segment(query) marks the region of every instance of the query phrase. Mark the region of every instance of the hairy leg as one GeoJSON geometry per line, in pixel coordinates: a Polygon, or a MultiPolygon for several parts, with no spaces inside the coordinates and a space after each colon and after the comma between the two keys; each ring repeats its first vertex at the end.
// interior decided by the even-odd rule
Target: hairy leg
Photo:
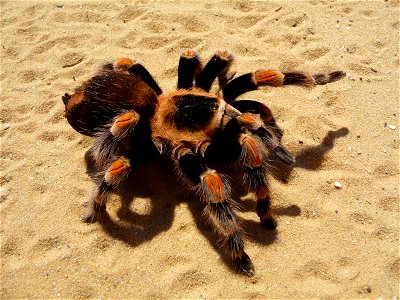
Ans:
{"type": "Polygon", "coordinates": [[[101,215],[105,212],[106,208],[106,203],[109,196],[113,189],[114,189],[122,182],[126,179],[129,174],[131,170],[131,164],[129,159],[123,156],[117,158],[102,171],[97,174],[97,180],[96,185],[89,199],[84,205],[87,206],[88,210],[85,216],[82,218],[84,222],[90,223],[95,221],[101,219],[101,215]]]}
{"type": "Polygon", "coordinates": [[[283,131],[277,124],[274,118],[270,109],[264,104],[257,101],[251,100],[241,100],[239,101],[235,101],[230,104],[231,105],[238,110],[243,113],[250,113],[258,115],[261,119],[266,127],[272,131],[277,138],[281,141],[283,135],[283,131]]]}
{"type": "Polygon", "coordinates": [[[273,132],[266,127],[264,125],[262,121],[259,116],[251,113],[244,113],[239,116],[236,119],[243,127],[260,138],[265,146],[271,151],[280,159],[285,163],[290,165],[295,163],[295,159],[285,147],[281,144],[279,139],[275,136],[273,132]]]}
{"type": "Polygon", "coordinates": [[[298,85],[310,87],[316,85],[322,85],[339,80],[347,75],[342,71],[336,71],[329,73],[321,73],[313,75],[302,72],[289,72],[283,73],[279,71],[271,70],[261,70],[253,73],[247,73],[236,78],[231,81],[222,89],[224,100],[229,103],[235,100],[240,95],[253,90],[257,90],[259,87],[266,86],[280,87],[286,85],[298,85]]]}
{"type": "MultiPolygon", "coordinates": [[[[162,94],[162,91],[155,80],[148,71],[143,65],[128,58],[117,58],[112,65],[112,68],[117,71],[126,71],[138,77],[154,90],[154,92],[158,95],[162,94]]],[[[107,65],[103,66],[103,68],[108,69],[111,67],[111,63],[107,65]]]]}
{"type": "Polygon", "coordinates": [[[140,119],[140,115],[133,110],[121,112],[105,129],[98,134],[94,143],[89,152],[96,164],[97,169],[102,170],[105,166],[112,158],[120,155],[128,149],[132,143],[130,136],[140,119]]]}
{"type": "MultiPolygon", "coordinates": [[[[273,131],[266,127],[263,121],[258,114],[248,113],[243,113],[231,119],[224,125],[223,132],[224,140],[230,141],[238,140],[242,137],[239,136],[244,133],[250,135],[254,135],[257,139],[262,141],[263,145],[270,151],[276,155],[279,159],[285,163],[290,165],[295,163],[295,159],[285,147],[280,143],[280,139],[276,136],[273,131]]],[[[231,148],[235,146],[232,145],[231,148]]]]}
{"type": "Polygon", "coordinates": [[[247,133],[239,135],[239,142],[242,147],[242,152],[239,160],[245,170],[244,179],[245,183],[248,185],[249,189],[255,191],[257,198],[257,203],[256,210],[262,225],[268,229],[276,229],[276,222],[273,217],[270,208],[270,199],[267,175],[266,150],[264,145],[260,138],[254,135],[247,133]]]}
{"type": "Polygon", "coordinates": [[[235,214],[232,208],[232,202],[230,194],[230,187],[226,179],[216,171],[211,169],[206,166],[204,158],[195,154],[191,149],[183,146],[174,150],[174,158],[179,169],[186,179],[189,184],[195,188],[205,205],[204,213],[216,233],[227,246],[231,254],[234,265],[240,272],[250,276],[254,274],[254,268],[250,258],[244,251],[244,244],[242,236],[242,231],[240,227],[235,214]]]}
{"type": "Polygon", "coordinates": [[[209,91],[215,79],[218,77],[219,81],[221,87],[226,84],[226,82],[230,79],[228,75],[228,71],[233,62],[234,58],[232,54],[229,51],[226,50],[222,51],[218,51],[210,60],[206,65],[201,73],[199,77],[196,81],[196,87],[200,88],[207,92],[209,91]]]}
{"type": "Polygon", "coordinates": [[[198,78],[199,74],[202,72],[203,68],[200,58],[198,54],[195,50],[191,49],[187,49],[181,54],[179,62],[178,71],[178,80],[177,89],[189,89],[193,87],[193,80],[198,78]]]}

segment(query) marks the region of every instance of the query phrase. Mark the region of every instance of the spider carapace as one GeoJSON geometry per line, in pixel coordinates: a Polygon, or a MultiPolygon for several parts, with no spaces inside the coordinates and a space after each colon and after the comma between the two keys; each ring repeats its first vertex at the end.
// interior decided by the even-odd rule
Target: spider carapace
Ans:
{"type": "Polygon", "coordinates": [[[94,191],[88,202],[89,211],[83,220],[90,222],[95,221],[100,213],[104,213],[108,196],[138,166],[149,161],[158,155],[167,155],[173,160],[178,177],[196,191],[204,205],[205,215],[218,236],[230,251],[234,267],[244,274],[253,275],[254,268],[251,260],[244,250],[243,233],[236,216],[229,182],[225,176],[209,166],[213,160],[235,160],[244,170],[243,182],[257,197],[256,211],[263,227],[275,230],[276,222],[271,213],[267,174],[267,156],[271,153],[287,164],[293,164],[295,159],[281,143],[283,132],[276,122],[269,108],[263,103],[252,100],[236,100],[241,94],[265,86],[279,87],[286,85],[314,86],[333,82],[345,76],[345,72],[337,71],[313,75],[302,72],[283,72],[272,70],[261,70],[236,77],[230,70],[234,56],[228,51],[218,51],[204,67],[196,51],[190,49],[183,52],[179,61],[177,91],[164,93],[150,74],[142,65],[127,58],[121,58],[98,68],[90,79],[77,88],[72,95],[65,94],[63,98],[67,120],[76,131],[95,138],[93,146],[88,150],[96,166],[94,191]],[[213,83],[217,78],[219,87],[217,93],[210,92],[213,83]]]}

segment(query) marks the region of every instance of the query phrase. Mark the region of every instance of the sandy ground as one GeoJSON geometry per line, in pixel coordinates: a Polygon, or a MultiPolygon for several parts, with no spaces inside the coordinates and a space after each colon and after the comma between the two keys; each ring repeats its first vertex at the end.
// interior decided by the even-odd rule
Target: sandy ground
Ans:
{"type": "Polygon", "coordinates": [[[210,2],[179,2],[33,1],[1,1],[1,101],[0,118],[1,154],[1,298],[369,298],[399,299],[399,0],[378,1],[210,2]],[[74,89],[97,65],[121,56],[127,56],[141,61],[154,76],[165,91],[175,89],[179,54],[187,47],[197,48],[205,61],[219,49],[229,49],[236,54],[235,70],[240,74],[264,68],[315,72],[345,70],[349,75],[341,81],[309,90],[297,87],[269,88],[246,94],[245,98],[258,99],[272,108],[278,122],[285,130],[284,143],[298,158],[293,170],[276,163],[271,178],[273,208],[280,226],[274,233],[259,227],[254,194],[235,193],[235,198],[244,207],[239,213],[247,234],[246,249],[256,267],[256,275],[251,278],[235,273],[202,218],[202,207],[195,196],[181,188],[172,175],[168,163],[158,161],[134,174],[129,183],[110,199],[108,207],[112,223],[88,225],[80,222],[81,203],[87,196],[92,183],[86,174],[84,155],[92,141],[74,131],[65,120],[61,95],[74,89]],[[342,188],[335,188],[335,182],[341,182],[342,188]]]}

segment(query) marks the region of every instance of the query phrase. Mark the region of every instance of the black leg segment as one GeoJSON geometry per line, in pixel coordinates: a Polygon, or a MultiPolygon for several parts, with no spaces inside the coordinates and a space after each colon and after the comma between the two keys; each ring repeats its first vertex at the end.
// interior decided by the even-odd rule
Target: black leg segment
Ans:
{"type": "Polygon", "coordinates": [[[200,182],[200,177],[202,173],[206,171],[207,167],[206,167],[204,162],[204,158],[198,156],[193,153],[189,153],[183,155],[179,157],[178,163],[181,170],[192,183],[197,184],[200,182]]]}
{"type": "Polygon", "coordinates": [[[161,95],[162,91],[154,79],[144,66],[138,63],[136,63],[129,67],[128,71],[131,73],[136,75],[153,89],[157,95],[161,95]]]}
{"type": "Polygon", "coordinates": [[[233,61],[233,56],[230,52],[226,51],[220,51],[214,55],[206,65],[200,75],[196,82],[196,87],[200,88],[207,92],[211,89],[212,84],[217,77],[219,77],[220,82],[225,80],[222,78],[226,77],[227,72],[233,61]]]}
{"type": "Polygon", "coordinates": [[[202,64],[200,59],[196,51],[188,49],[181,55],[179,62],[178,71],[178,80],[177,89],[189,89],[193,87],[193,80],[198,77],[202,70],[202,64]]]}
{"type": "Polygon", "coordinates": [[[227,83],[225,87],[222,88],[223,96],[224,100],[228,103],[232,102],[234,100],[240,95],[247,92],[258,89],[258,87],[256,83],[253,78],[255,78],[254,77],[253,73],[249,73],[240,76],[227,83]]]}

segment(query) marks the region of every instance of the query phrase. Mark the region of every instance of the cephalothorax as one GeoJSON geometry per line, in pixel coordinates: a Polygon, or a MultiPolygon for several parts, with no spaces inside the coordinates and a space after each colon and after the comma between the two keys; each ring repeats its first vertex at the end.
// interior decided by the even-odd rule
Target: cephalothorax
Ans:
{"type": "Polygon", "coordinates": [[[236,160],[244,170],[244,182],[257,196],[256,210],[262,225],[272,230],[277,226],[270,209],[270,199],[267,178],[267,154],[273,153],[286,164],[294,164],[294,158],[281,143],[282,131],[275,121],[270,109],[262,103],[251,100],[234,101],[239,95],[263,86],[301,85],[306,86],[321,85],[341,79],[346,74],[341,71],[312,75],[301,72],[282,72],[271,70],[262,70],[235,77],[229,70],[234,56],[228,51],[218,51],[204,67],[197,53],[193,50],[187,50],[181,55],[179,63],[177,91],[164,94],[153,78],[143,66],[127,58],[121,58],[112,63],[101,66],[89,80],[75,90],[72,95],[63,95],[67,120],[76,131],[96,138],[90,151],[97,169],[95,191],[89,202],[90,211],[84,219],[89,222],[95,221],[100,212],[104,211],[108,196],[136,167],[151,160],[158,155],[167,155],[171,157],[181,178],[197,192],[205,206],[205,214],[216,233],[225,243],[231,253],[234,266],[242,273],[251,275],[255,272],[251,260],[244,251],[243,235],[235,214],[230,185],[225,176],[208,166],[211,160],[236,160]],[[213,82],[218,78],[219,89],[216,94],[210,92],[213,82]]]}

